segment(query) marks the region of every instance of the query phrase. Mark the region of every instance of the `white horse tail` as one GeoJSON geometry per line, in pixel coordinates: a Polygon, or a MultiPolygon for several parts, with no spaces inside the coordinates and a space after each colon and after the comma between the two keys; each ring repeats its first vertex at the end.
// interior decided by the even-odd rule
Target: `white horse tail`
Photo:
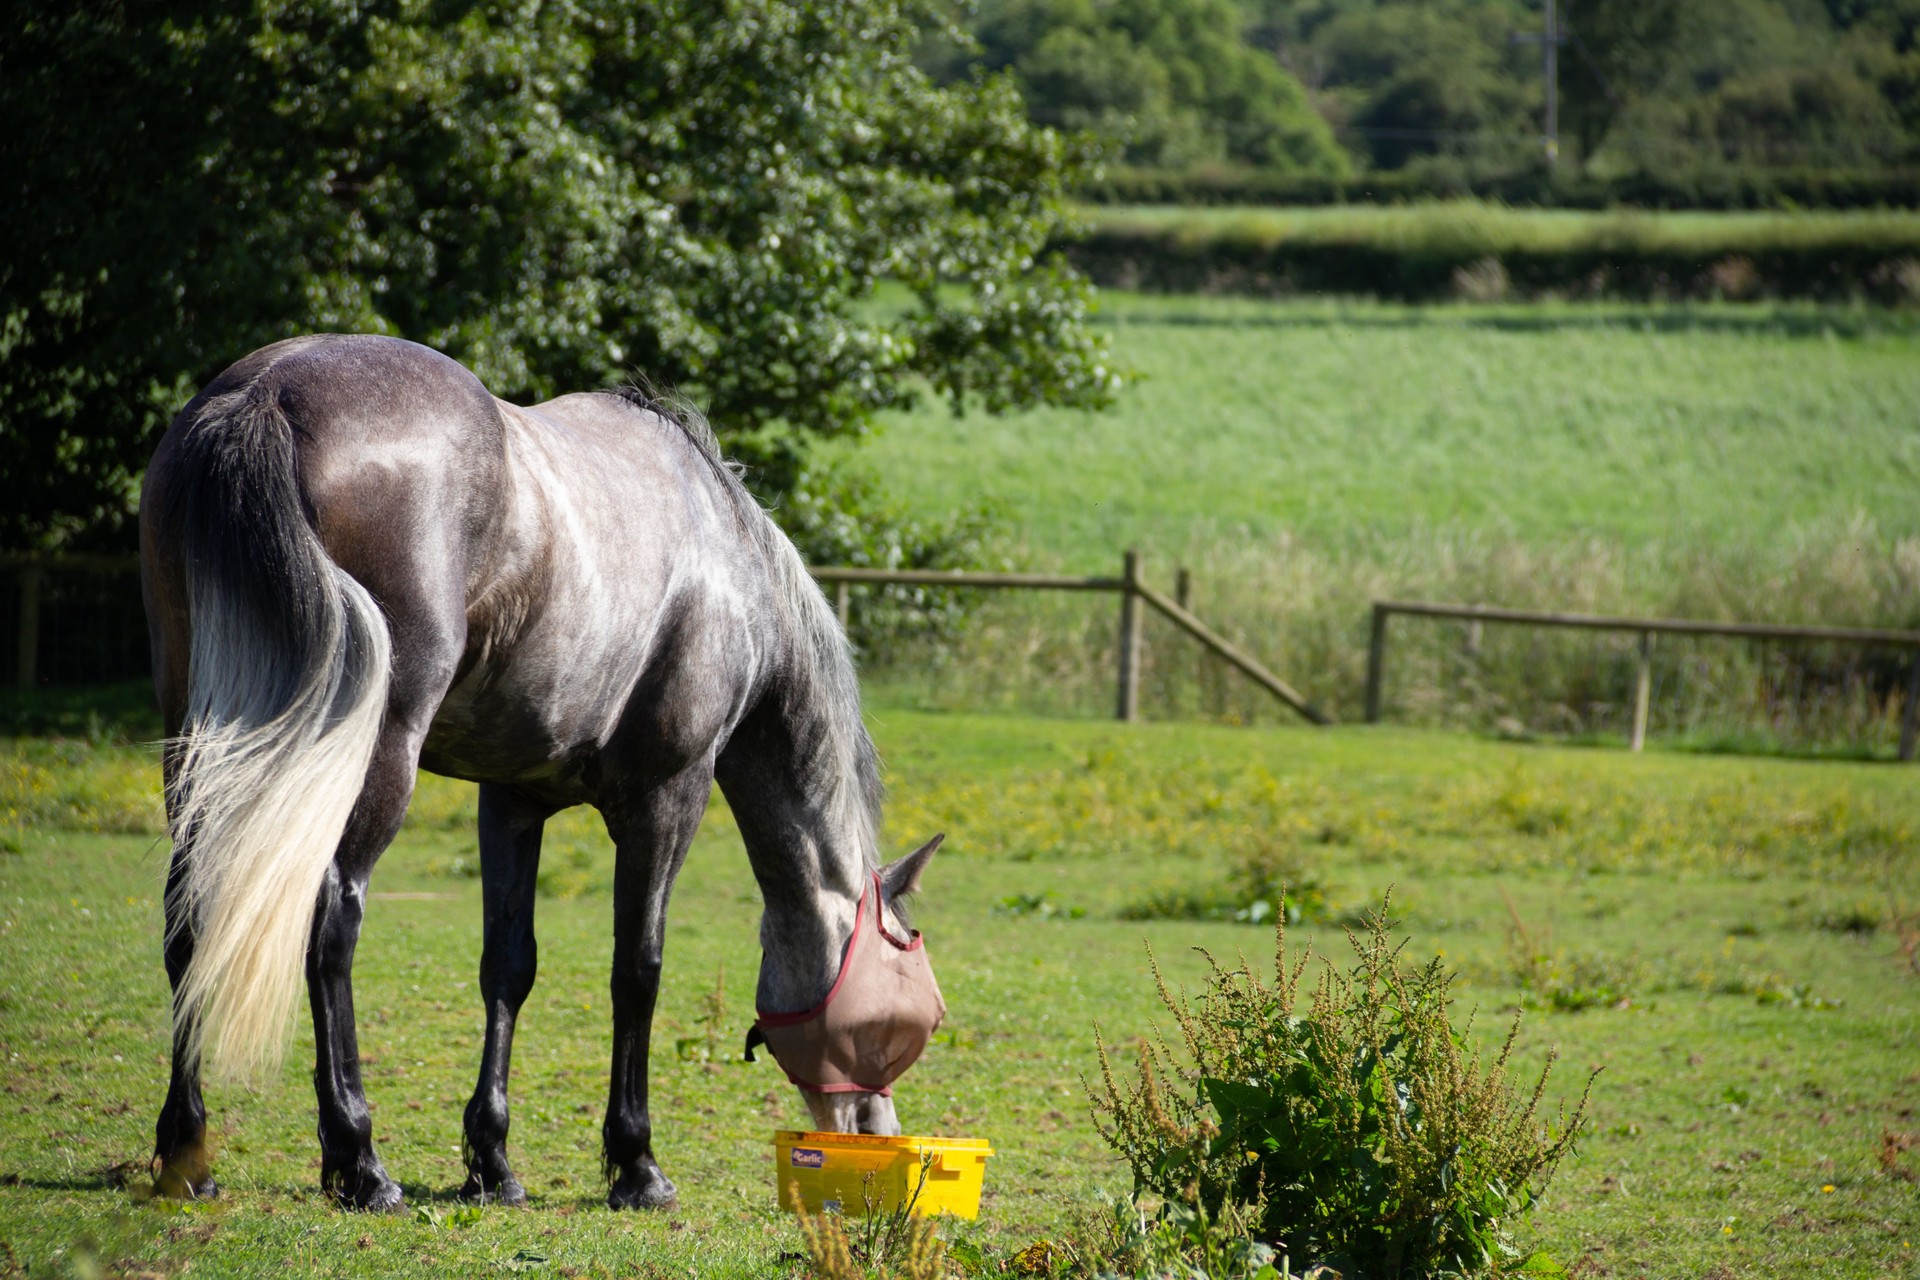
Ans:
{"type": "Polygon", "coordinates": [[[188,708],[181,735],[167,744],[175,766],[169,790],[170,835],[187,852],[180,884],[196,945],[175,995],[174,1022],[213,1078],[259,1083],[277,1068],[286,1048],[320,889],[363,785],[382,725],[392,659],[386,620],[367,591],[333,562],[309,522],[295,467],[293,430],[271,391],[258,383],[209,401],[184,427],[159,528],[183,552],[191,632],[188,708]]]}

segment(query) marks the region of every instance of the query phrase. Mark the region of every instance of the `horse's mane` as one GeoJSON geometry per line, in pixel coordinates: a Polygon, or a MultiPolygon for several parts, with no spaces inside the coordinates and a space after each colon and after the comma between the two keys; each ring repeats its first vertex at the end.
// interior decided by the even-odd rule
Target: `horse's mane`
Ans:
{"type": "Polygon", "coordinates": [[[850,647],[824,594],[809,573],[796,547],[748,490],[741,477],[742,467],[726,458],[706,417],[685,397],[641,383],[612,387],[608,393],[678,429],[708,466],[722,492],[732,502],[769,571],[792,657],[777,695],[789,719],[802,769],[826,784],[828,809],[857,836],[864,870],[879,864],[879,824],[884,791],[879,757],[861,717],[859,685],[850,647]]]}

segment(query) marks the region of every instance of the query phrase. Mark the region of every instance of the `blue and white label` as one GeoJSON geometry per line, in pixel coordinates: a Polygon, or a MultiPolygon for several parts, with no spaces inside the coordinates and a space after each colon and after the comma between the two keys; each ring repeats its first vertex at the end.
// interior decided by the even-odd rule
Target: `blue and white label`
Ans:
{"type": "Polygon", "coordinates": [[[824,1164],[824,1152],[818,1149],[800,1148],[796,1147],[791,1150],[791,1166],[802,1168],[821,1168],[824,1164]]]}

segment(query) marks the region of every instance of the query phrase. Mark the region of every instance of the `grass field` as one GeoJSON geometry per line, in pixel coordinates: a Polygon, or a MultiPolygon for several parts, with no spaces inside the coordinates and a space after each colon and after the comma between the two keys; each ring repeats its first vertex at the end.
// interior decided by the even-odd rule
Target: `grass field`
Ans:
{"type": "MultiPolygon", "coordinates": [[[[892,417],[857,456],[918,511],[933,514],[990,503],[1029,564],[1112,573],[1126,545],[1146,552],[1149,578],[1167,587],[1179,563],[1194,570],[1198,610],[1338,715],[1358,714],[1370,600],[1418,597],[1597,612],[1904,627],[1920,624],[1920,479],[1920,317],[1904,312],[1760,305],[1436,307],[1103,294],[1101,317],[1121,360],[1139,373],[1112,411],[953,416],[937,405],[892,417]]],[[[1845,651],[1783,656],[1715,642],[1656,651],[1655,733],[1887,751],[1887,704],[1899,657],[1845,651]]],[[[1632,641],[1489,630],[1477,652],[1464,653],[1459,628],[1412,625],[1397,640],[1394,714],[1420,723],[1490,725],[1502,718],[1554,733],[1622,733],[1632,641]]],[[[1033,707],[1098,715],[1111,699],[1112,610],[1097,601],[1024,597],[995,599],[979,633],[930,680],[917,654],[908,677],[934,705],[1033,707]]],[[[1166,634],[1149,654],[1150,713],[1250,718],[1273,714],[1255,690],[1206,676],[1185,642],[1166,634]]]]}
{"type": "Polygon", "coordinates": [[[1136,544],[1163,557],[1214,541],[1300,537],[1321,548],[1385,546],[1460,532],[1539,545],[1581,539],[1746,553],[1790,546],[1813,530],[1862,515],[1889,538],[1920,531],[1920,441],[1911,428],[1920,407],[1920,315],[1806,307],[1412,307],[1102,293],[1100,316],[1122,362],[1140,375],[1110,412],[1053,411],[955,418],[940,405],[890,417],[860,453],[904,499],[933,512],[996,503],[1037,558],[1082,571],[1111,570],[1122,547],[1136,544]]]}
{"type": "MultiPolygon", "coordinates": [[[[1585,1276],[1877,1276],[1913,1274],[1920,1241],[1919,1152],[1901,1147],[1920,1133],[1920,978],[1908,972],[1892,918],[1920,898],[1911,852],[1920,822],[1908,773],[1883,766],[1646,755],[1496,743],[1410,730],[1248,730],[935,715],[882,703],[870,717],[893,771],[887,843],[898,851],[937,828],[949,832],[919,911],[951,1010],[949,1025],[899,1090],[908,1129],[985,1136],[997,1147],[982,1221],[950,1228],[1000,1258],[1039,1236],[1057,1236],[1096,1189],[1125,1183],[1091,1130],[1078,1077],[1092,1062],[1094,1025],[1123,1046],[1152,1024],[1144,942],[1185,982],[1200,972],[1193,945],[1260,958],[1267,932],[1229,923],[1124,918],[1171,896],[1211,893],[1250,858],[1323,886],[1335,918],[1392,887],[1412,951],[1457,965],[1484,1038],[1526,994],[1509,943],[1507,897],[1540,950],[1521,1055],[1528,1066],[1559,1047],[1558,1097],[1601,1066],[1591,1129],[1527,1233],[1585,1276]]],[[[166,1064],[157,892],[164,859],[151,756],[114,742],[122,693],[86,737],[10,739],[0,753],[0,1242],[27,1274],[155,1273],[321,1275],[791,1275],[798,1234],[772,1207],[768,1133],[804,1115],[771,1066],[733,1063],[754,984],[756,899],[725,810],[710,815],[675,898],[655,1058],[657,1150],[683,1194],[674,1212],[616,1218],[602,1209],[596,1152],[606,1076],[610,855],[594,821],[577,811],[550,827],[540,907],[542,977],[520,1025],[511,1145],[535,1207],[460,1213],[459,1120],[477,1061],[477,904],[470,788],[428,778],[377,880],[357,967],[362,1042],[381,1149],[414,1211],[380,1220],[335,1213],[318,1196],[306,1032],[297,1032],[279,1086],[265,1093],[212,1092],[223,1200],[189,1208],[144,1203],[139,1193],[166,1064]],[[701,1021],[717,984],[728,1008],[717,1024],[701,1021]]],[[[1323,951],[1342,951],[1337,927],[1306,929],[1323,951]]],[[[46,718],[85,716],[81,699],[46,718]]]]}

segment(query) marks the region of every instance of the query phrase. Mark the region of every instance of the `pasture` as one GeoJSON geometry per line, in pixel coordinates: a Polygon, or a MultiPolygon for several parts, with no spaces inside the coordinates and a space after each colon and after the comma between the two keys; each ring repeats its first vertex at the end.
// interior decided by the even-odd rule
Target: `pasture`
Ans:
{"type": "MultiPolygon", "coordinates": [[[[1142,548],[1150,580],[1169,588],[1176,564],[1192,568],[1196,609],[1323,706],[1346,718],[1358,716],[1370,600],[1381,597],[1444,599],[1593,612],[1904,627],[1920,624],[1920,457],[1911,425],[1920,409],[1920,320],[1911,312],[1785,305],[1431,307],[1101,293],[1100,316],[1121,363],[1138,374],[1109,413],[952,414],[939,404],[892,416],[856,456],[921,516],[989,504],[1012,529],[1011,559],[1040,568],[1115,573],[1122,547],[1142,548]]],[[[1546,733],[1620,735],[1633,642],[1488,629],[1478,653],[1464,654],[1460,627],[1417,627],[1398,634],[1390,715],[1404,722],[1488,728],[1503,718],[1546,733]]],[[[1664,645],[1655,653],[1654,734],[1709,745],[1886,753],[1891,729],[1863,699],[1865,656],[1852,651],[1790,656],[1718,642],[1664,645]]],[[[1112,610],[1077,599],[1000,596],[958,656],[879,675],[932,705],[1102,713],[1111,699],[1112,610]]],[[[1210,675],[1184,640],[1150,636],[1146,712],[1256,721],[1276,715],[1263,694],[1210,675]]]]}
{"type": "MultiPolygon", "coordinates": [[[[881,700],[869,717],[891,767],[890,850],[948,831],[917,914],[951,1007],[950,1022],[898,1092],[907,1129],[986,1136],[996,1148],[982,1220],[949,1229],[1000,1259],[1037,1237],[1055,1237],[1123,1174],[1092,1134],[1078,1077],[1093,1063],[1094,1026],[1123,1048],[1153,1022],[1144,943],[1180,981],[1198,976],[1194,945],[1259,958],[1272,944],[1264,927],[1164,915],[1213,903],[1230,911],[1247,866],[1276,870],[1317,893],[1324,913],[1297,931],[1339,957],[1339,920],[1391,887],[1413,952],[1457,965],[1484,1039],[1524,1000],[1523,1066],[1558,1048],[1557,1097],[1602,1066],[1590,1131],[1529,1228],[1530,1238],[1584,1275],[1877,1276],[1910,1272],[1919,1242],[1920,975],[1911,973],[1919,815],[1909,771],[1878,765],[1646,755],[1503,743],[1403,729],[1239,729],[932,714],[881,700]],[[1511,920],[1532,940],[1516,953],[1511,920]]],[[[410,1197],[407,1215],[380,1219],[336,1213],[319,1197],[304,1028],[273,1090],[210,1092],[223,1200],[189,1208],[143,1202],[144,1163],[165,1078],[165,987],[157,956],[163,845],[151,753],[124,741],[153,731],[137,713],[91,718],[80,701],[33,707],[41,726],[75,733],[7,740],[0,759],[0,1240],[29,1274],[145,1273],[695,1275],[794,1275],[798,1233],[772,1206],[768,1133],[805,1115],[770,1063],[736,1063],[756,970],[757,897],[723,805],[711,811],[675,897],[655,1042],[657,1150],[682,1192],[675,1211],[615,1217],[603,1210],[597,1144],[606,1080],[610,851],[591,814],[577,810],[550,827],[538,905],[542,971],[516,1042],[511,1146],[534,1202],[528,1212],[460,1207],[459,1119],[478,1059],[478,906],[471,788],[428,778],[379,874],[356,969],[369,1091],[384,1156],[410,1197]]],[[[138,707],[125,691],[94,705],[138,707]]]]}
{"type": "Polygon", "coordinates": [[[1098,318],[1122,365],[1137,375],[1110,412],[1041,409],[1017,415],[951,414],[942,403],[888,416],[857,456],[917,510],[935,512],[985,504],[1004,510],[1034,560],[1078,572],[1114,572],[1120,549],[1134,544],[1161,558],[1197,554],[1213,544],[1293,538],[1326,551],[1364,550],[1388,560],[1419,541],[1460,537],[1543,546],[1586,540],[1651,546],[1668,555],[1700,547],[1732,557],[1773,553],[1858,516],[1888,538],[1920,532],[1911,494],[1920,483],[1920,446],[1910,429],[1920,398],[1920,314],[1806,306],[1644,306],[1412,307],[1360,302],[1285,302],[1101,291],[1098,318]]]}

